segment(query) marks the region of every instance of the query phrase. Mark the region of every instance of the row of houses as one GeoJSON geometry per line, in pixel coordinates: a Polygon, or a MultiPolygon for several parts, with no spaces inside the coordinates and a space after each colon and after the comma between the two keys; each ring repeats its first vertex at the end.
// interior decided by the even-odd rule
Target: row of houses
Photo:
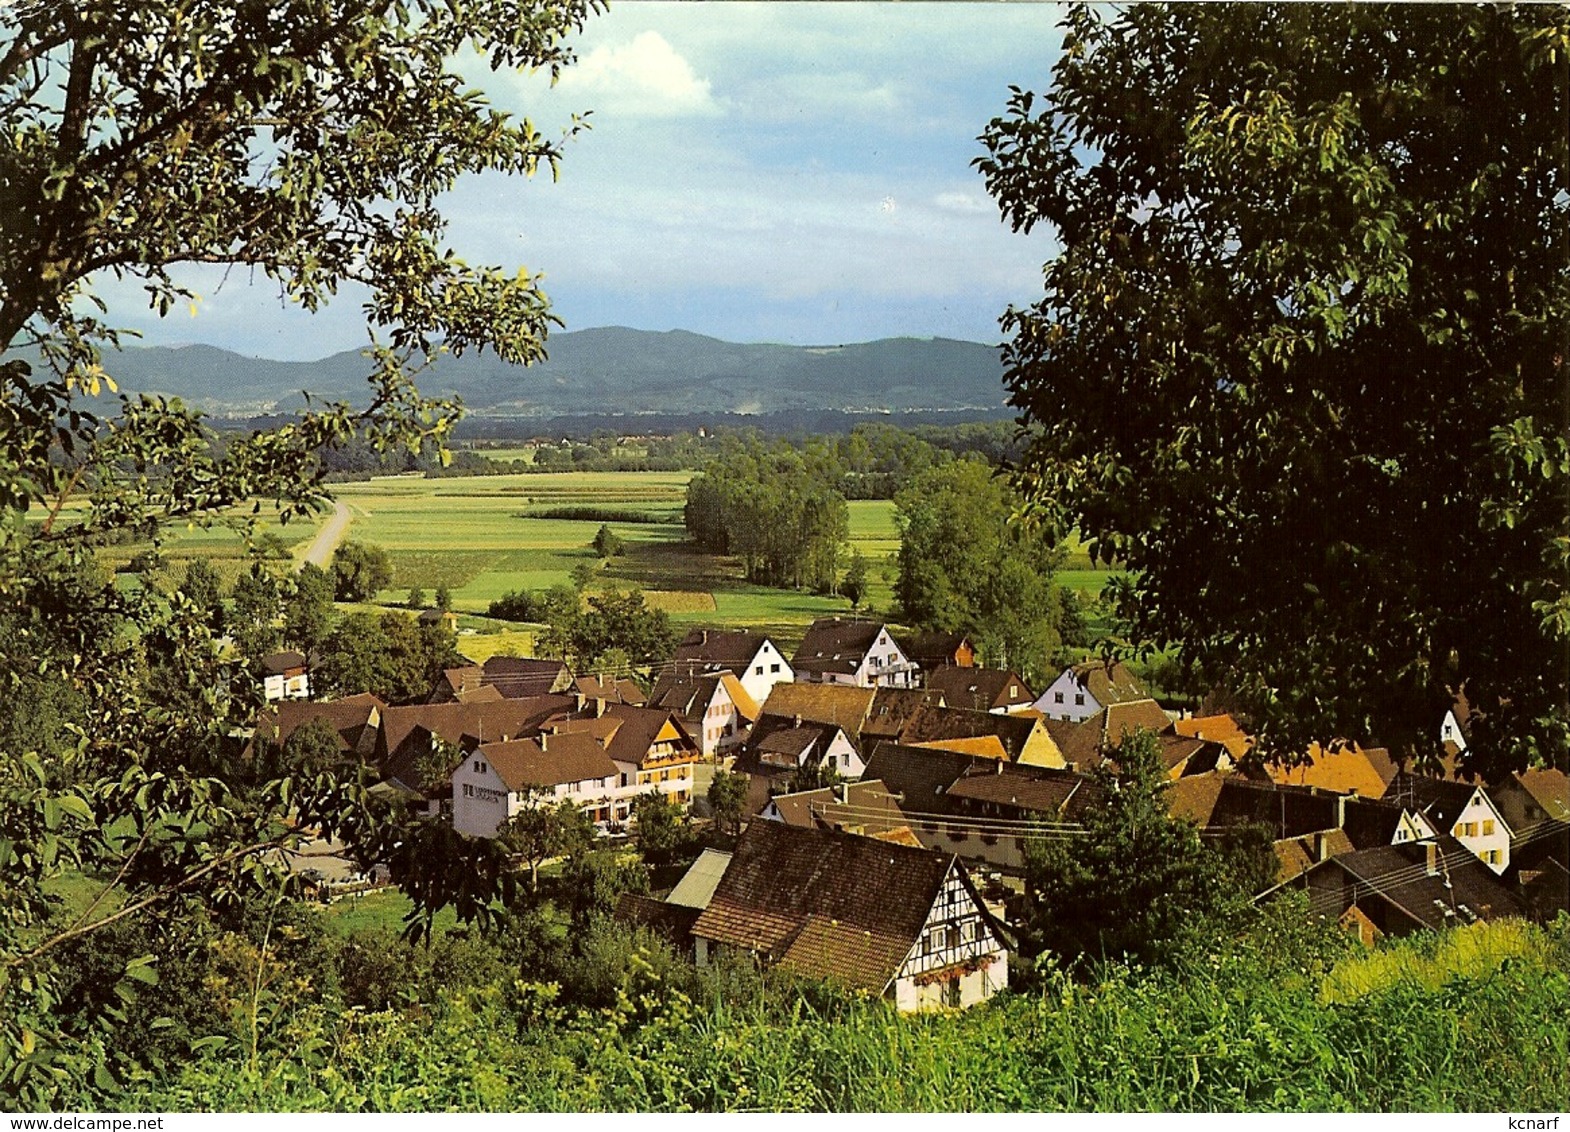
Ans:
{"type": "Polygon", "coordinates": [[[749,777],[744,831],[734,853],[706,852],[665,899],[628,897],[620,914],[659,930],[701,964],[738,948],[803,976],[836,978],[890,996],[903,1010],[971,1004],[1006,986],[1009,934],[1003,905],[978,877],[1019,873],[1032,828],[1079,824],[1105,800],[1093,769],[1111,761],[1135,729],[1155,734],[1168,779],[1170,812],[1214,838],[1246,825],[1269,829],[1278,868],[1262,899],[1302,887],[1313,909],[1371,941],[1383,935],[1510,915],[1547,917],[1566,906],[1570,790],[1563,773],[1537,769],[1491,785],[1413,774],[1376,747],[1313,748],[1291,769],[1254,765],[1247,730],[1229,715],[1189,716],[1162,708],[1123,665],[1093,662],[1070,667],[1037,696],[1015,673],[978,667],[968,641],[948,634],[900,639],[878,622],[830,619],[817,623],[790,660],[766,636],[698,629],[684,639],[647,694],[631,680],[575,676],[557,661],[502,658],[445,672],[424,704],[392,708],[364,695],[330,704],[280,703],[259,731],[281,739],[308,718],[329,719],[344,746],[381,771],[385,788],[470,836],[489,836],[536,795],[572,801],[609,832],[629,821],[635,797],[654,789],[681,805],[694,801],[698,766],[714,762],[749,777]],[[804,768],[834,786],[792,790],[804,768]]]}

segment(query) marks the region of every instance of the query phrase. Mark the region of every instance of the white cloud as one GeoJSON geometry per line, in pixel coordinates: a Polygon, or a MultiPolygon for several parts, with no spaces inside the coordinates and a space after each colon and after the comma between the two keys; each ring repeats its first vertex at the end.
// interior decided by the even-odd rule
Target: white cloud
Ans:
{"type": "Polygon", "coordinates": [[[951,192],[938,193],[933,199],[934,206],[943,211],[965,215],[978,215],[994,212],[994,206],[988,198],[976,193],[958,192],[951,192]]]}
{"type": "Polygon", "coordinates": [[[646,29],[624,44],[596,46],[561,74],[558,87],[565,94],[590,100],[596,108],[630,117],[712,116],[720,112],[708,80],[698,76],[685,58],[658,32],[646,29]]]}

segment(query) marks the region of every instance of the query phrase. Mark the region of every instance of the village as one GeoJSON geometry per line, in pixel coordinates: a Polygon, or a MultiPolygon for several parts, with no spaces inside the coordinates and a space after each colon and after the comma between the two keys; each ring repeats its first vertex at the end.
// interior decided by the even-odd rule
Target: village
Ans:
{"type": "Polygon", "coordinates": [[[637,801],[653,793],[703,823],[734,823],[733,849],[705,848],[668,892],[621,896],[617,919],[652,930],[702,968],[722,950],[752,954],[762,965],[888,997],[901,1012],[973,1005],[1008,987],[1009,956],[1017,944],[1013,912],[1030,842],[1084,836],[1083,817],[1106,802],[1098,768],[1116,768],[1120,746],[1138,732],[1154,736],[1167,779],[1166,807],[1209,839],[1246,826],[1267,831],[1276,871],[1256,900],[1302,889],[1310,917],[1333,921],[1369,947],[1382,939],[1509,917],[1548,923],[1570,906],[1570,779],[1559,769],[1533,768],[1487,783],[1457,773],[1468,744],[1472,709],[1463,694],[1435,726],[1433,757],[1425,767],[1401,766],[1381,747],[1313,748],[1291,766],[1253,758],[1251,737],[1230,713],[1164,709],[1122,663],[1095,658],[1069,667],[1039,692],[1011,671],[985,667],[965,634],[901,634],[878,619],[820,618],[790,658],[766,636],[735,629],[693,629],[656,671],[648,692],[627,675],[575,674],[560,660],[502,657],[445,671],[422,704],[390,705],[370,693],[312,702],[305,656],[289,652],[268,658],[270,702],[251,740],[281,744],[314,720],[330,725],[344,751],[375,770],[377,791],[467,837],[494,838],[527,807],[574,804],[608,846],[638,838],[637,801]],[[743,787],[716,812],[716,775],[743,787]]]}

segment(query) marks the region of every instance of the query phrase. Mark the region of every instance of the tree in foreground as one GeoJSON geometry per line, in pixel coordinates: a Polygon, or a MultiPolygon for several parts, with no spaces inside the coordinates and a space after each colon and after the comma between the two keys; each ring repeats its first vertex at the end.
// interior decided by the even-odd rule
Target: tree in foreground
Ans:
{"type": "Polygon", "coordinates": [[[623,540],[606,524],[602,524],[592,541],[592,546],[597,555],[602,558],[609,558],[621,555],[625,548],[623,540]]]}
{"type": "Polygon", "coordinates": [[[721,770],[716,770],[706,794],[706,798],[712,810],[717,828],[723,834],[734,836],[739,835],[741,820],[745,806],[749,782],[748,775],[721,770]]]}
{"type": "Polygon", "coordinates": [[[1045,296],[1003,317],[1010,398],[1034,431],[1022,483],[1064,530],[1077,526],[1095,554],[1132,571],[1116,602],[1141,639],[1168,645],[1245,704],[1267,751],[1296,754],[1312,739],[1375,739],[1403,753],[1429,749],[1453,690],[1464,686],[1478,716],[1473,750],[1483,771],[1566,757],[1570,747],[1570,169],[1570,16],[1564,6],[1137,5],[1072,9],[1051,86],[1040,96],[1020,90],[982,135],[986,184],[1017,231],[1048,227],[1063,249],[1044,268],[1045,296]]]}
{"type": "Polygon", "coordinates": [[[593,825],[580,806],[568,799],[557,800],[552,788],[531,786],[527,789],[523,808],[508,821],[498,835],[505,850],[518,855],[529,867],[532,892],[538,892],[538,870],[546,860],[573,855],[592,845],[595,837],[593,825]]]}
{"type": "Polygon", "coordinates": [[[332,577],[319,566],[308,562],[303,565],[294,580],[293,591],[284,602],[284,640],[310,657],[313,651],[323,647],[331,633],[337,615],[333,602],[335,587],[332,577]]]}
{"type": "MultiPolygon", "coordinates": [[[[571,57],[566,40],[600,4],[597,0],[412,0],[399,4],[288,0],[197,6],[165,0],[42,0],[0,7],[0,97],[6,128],[0,159],[0,608],[8,644],[0,661],[0,714],[15,713],[18,691],[38,681],[61,690],[62,736],[25,736],[0,750],[0,1081],[19,1105],[44,1108],[61,1082],[93,1072],[94,1044],[114,1044],[112,1017],[93,1035],[66,1034],[51,1008],[54,962],[64,944],[186,899],[214,901],[277,891],[272,851],[309,829],[350,842],[364,859],[385,859],[422,912],[452,902],[465,920],[487,916],[508,875],[492,846],[392,820],[352,781],[285,779],[240,787],[227,736],[256,712],[245,681],[222,680],[222,657],[206,612],[184,596],[117,589],[91,577],[95,551],[132,533],[145,538],[169,522],[235,525],[257,545],[264,540],[236,504],[261,499],[281,523],[323,511],[328,498],[320,452],[358,437],[378,451],[430,449],[449,435],[456,407],[420,397],[410,377],[441,348],[457,354],[488,348],[515,364],[540,359],[551,315],[534,274],[465,264],[446,249],[439,199],[464,174],[554,169],[563,143],[490,108],[448,62],[467,45],[492,66],[557,68],[571,57]],[[346,285],[362,285],[369,331],[367,398],[358,405],[320,404],[290,423],[218,444],[195,412],[155,396],[121,397],[112,427],[88,413],[85,397],[113,389],[114,316],[93,296],[93,282],[111,275],[141,285],[160,314],[196,300],[176,275],[188,263],[239,265],[276,282],[283,297],[313,312],[346,285]],[[104,879],[97,899],[62,919],[46,884],[65,869],[104,879]],[[155,695],[147,671],[181,679],[178,696],[155,695]]],[[[157,977],[146,956],[130,961],[116,993],[157,977]]]]}
{"type": "Polygon", "coordinates": [[[639,796],[634,802],[632,814],[638,838],[639,848],[646,860],[657,865],[666,863],[690,841],[692,833],[685,808],[661,792],[651,790],[639,796]]]}
{"type": "Polygon", "coordinates": [[[1043,836],[1026,842],[1026,892],[1023,930],[1027,954],[1049,953],[1068,962],[1127,956],[1139,962],[1170,963],[1207,932],[1215,931],[1253,895],[1241,885],[1248,873],[1241,862],[1203,844],[1194,824],[1170,816],[1166,795],[1170,786],[1155,735],[1142,729],[1125,737],[1117,752],[1117,770],[1103,766],[1092,773],[1102,799],[1086,810],[1082,832],[1043,836]]]}

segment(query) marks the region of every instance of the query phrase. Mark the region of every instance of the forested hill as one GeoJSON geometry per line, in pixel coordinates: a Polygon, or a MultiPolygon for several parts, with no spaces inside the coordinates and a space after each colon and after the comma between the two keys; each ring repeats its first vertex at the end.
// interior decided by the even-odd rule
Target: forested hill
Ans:
{"type": "MultiPolygon", "coordinates": [[[[545,416],[588,413],[731,412],[754,414],[796,409],[837,410],[980,409],[1000,407],[1005,399],[999,348],[958,340],[901,338],[857,344],[810,346],[732,343],[683,331],[651,332],[620,328],[601,328],[551,335],[548,362],[527,369],[502,363],[493,356],[442,357],[420,383],[428,394],[461,396],[471,413],[496,416],[545,416]]],[[[245,357],[205,345],[174,348],[130,348],[105,360],[123,390],[176,395],[217,417],[294,410],[302,405],[301,390],[331,399],[364,399],[368,362],[353,350],[310,362],[283,362],[245,357]]]]}

